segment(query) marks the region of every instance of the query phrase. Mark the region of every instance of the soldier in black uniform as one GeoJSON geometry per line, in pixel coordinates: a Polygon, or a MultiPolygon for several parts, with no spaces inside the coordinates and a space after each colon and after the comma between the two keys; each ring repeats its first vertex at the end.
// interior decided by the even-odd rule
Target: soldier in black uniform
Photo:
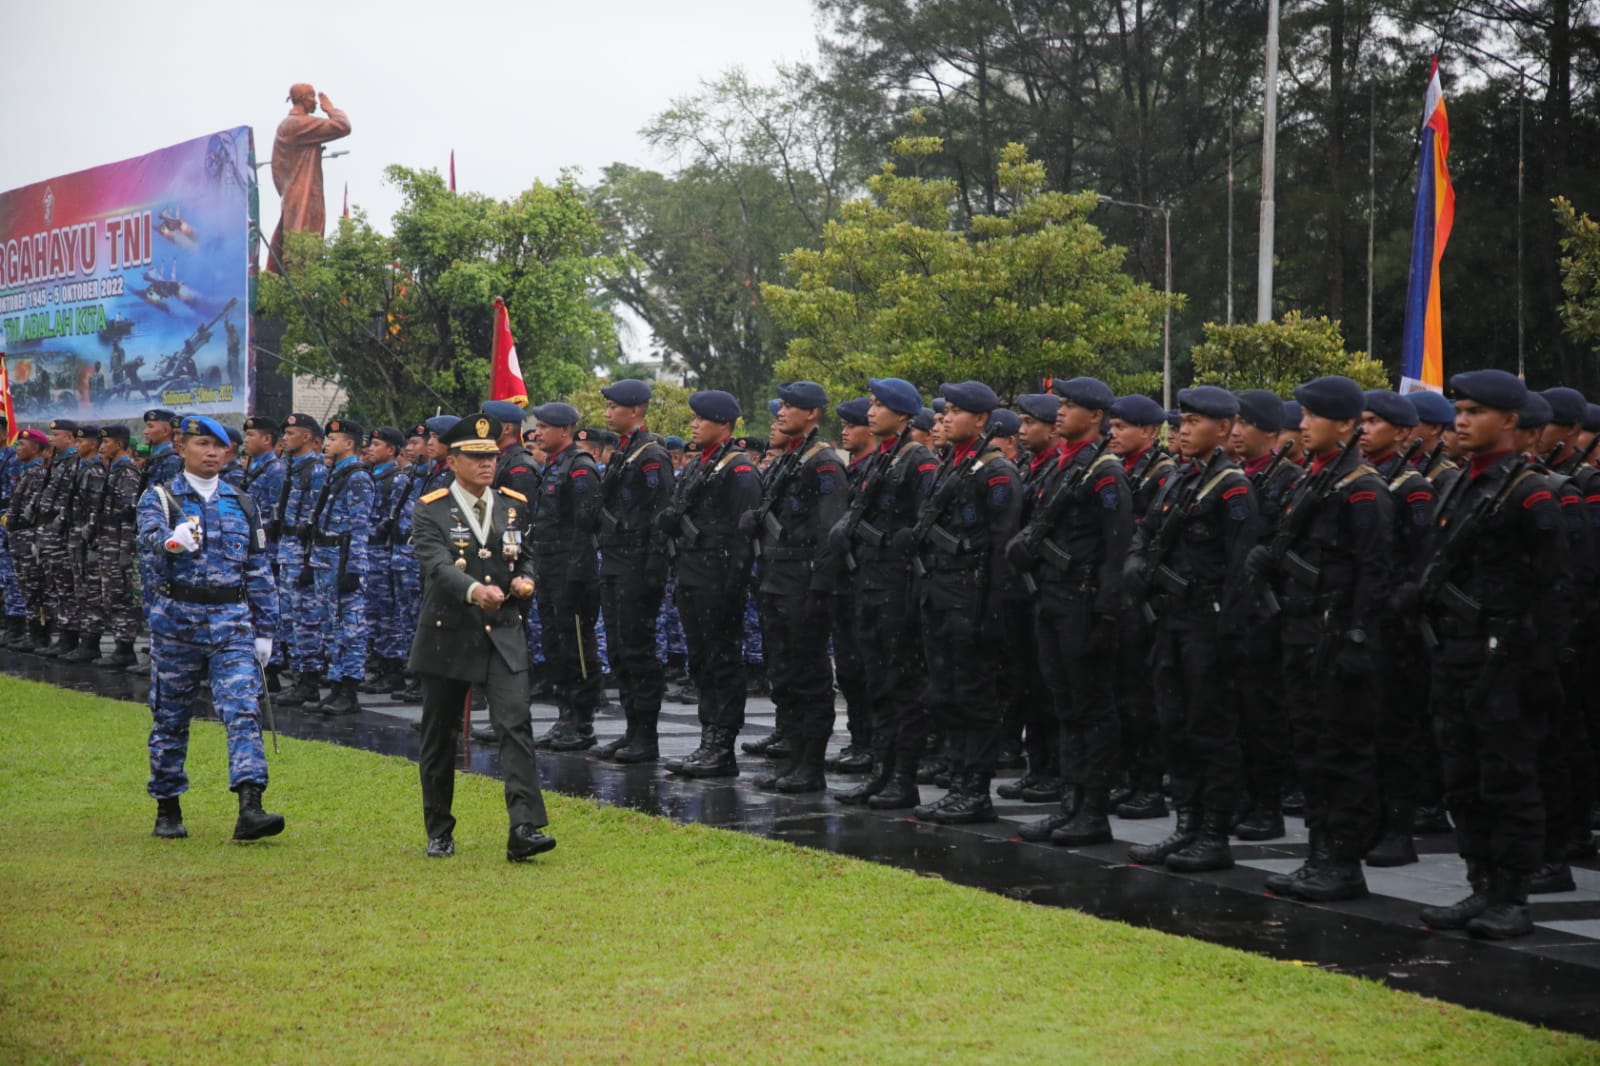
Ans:
{"type": "Polygon", "coordinates": [[[1406,394],[1405,398],[1417,413],[1419,420],[1413,434],[1422,441],[1422,447],[1413,458],[1413,464],[1434,485],[1435,498],[1441,498],[1459,474],[1460,469],[1447,446],[1446,435],[1453,434],[1455,411],[1450,401],[1438,393],[1427,390],[1418,390],[1406,394]]]}
{"type": "Polygon", "coordinates": [[[792,755],[778,764],[773,773],[756,777],[756,786],[792,794],[824,789],[823,761],[833,729],[835,711],[828,643],[835,574],[825,551],[827,533],[843,515],[848,501],[845,474],[837,452],[818,436],[818,427],[829,398],[816,382],[798,381],[778,387],[779,410],[774,424],[786,439],[785,449],[767,472],[759,505],[740,516],[740,532],[755,539],[759,578],[757,594],[766,669],[771,684],[778,730],[792,738],[792,755]]]}
{"type": "Polygon", "coordinates": [[[1187,871],[1216,870],[1233,865],[1227,838],[1243,793],[1237,706],[1216,692],[1224,644],[1237,638],[1247,619],[1244,561],[1256,538],[1256,504],[1250,482],[1223,451],[1239,409],[1236,397],[1217,386],[1200,386],[1179,392],[1180,427],[1176,437],[1183,463],[1136,532],[1127,572],[1134,588],[1148,589],[1148,607],[1157,620],[1153,661],[1156,704],[1178,818],[1174,832],[1158,843],[1130,848],[1131,861],[1187,871]]]}
{"type": "Polygon", "coordinates": [[[854,476],[850,509],[828,534],[833,552],[851,575],[845,582],[852,588],[853,622],[834,629],[835,646],[854,645],[864,666],[864,711],[870,727],[871,774],[866,782],[836,795],[840,802],[882,809],[908,809],[918,805],[917,766],[927,740],[927,714],[921,709],[924,684],[918,617],[912,601],[911,556],[894,545],[897,532],[911,529],[938,465],[932,453],[909,434],[909,424],[923,410],[917,389],[902,378],[872,379],[866,419],[877,447],[857,465],[861,473],[854,476]]]}
{"type": "Polygon", "coordinates": [[[602,388],[607,426],[619,436],[619,447],[602,476],[598,542],[601,550],[600,593],[610,661],[627,724],[624,736],[597,748],[595,754],[624,763],[653,762],[659,757],[658,722],[664,687],[664,669],[656,654],[656,628],[668,572],[664,543],[653,522],[670,501],[674,483],[671,460],[660,439],[644,425],[653,390],[645,381],[626,379],[602,388]]]}
{"type": "Polygon", "coordinates": [[[733,747],[744,721],[746,686],[742,664],[741,631],[751,558],[751,540],[739,532],[739,516],[759,504],[762,486],[753,460],[732,445],[732,430],[742,413],[736,397],[716,389],[691,394],[692,436],[700,451],[677,484],[672,504],[657,516],[657,526],[672,542],[679,609],[688,648],[689,669],[699,695],[701,745],[686,758],[667,761],[668,771],[693,777],[736,777],[738,769],[733,747]]]}
{"type": "Polygon", "coordinates": [[[1526,905],[1528,881],[1542,860],[1544,812],[1537,771],[1537,748],[1546,726],[1547,709],[1539,700],[1523,698],[1539,634],[1557,631],[1566,546],[1558,502],[1546,483],[1513,448],[1518,412],[1528,400],[1526,386],[1507,372],[1486,369],[1455,375],[1448,384],[1456,406],[1458,439],[1469,464],[1439,503],[1433,551],[1418,591],[1435,648],[1431,661],[1430,703],[1442,760],[1447,799],[1473,892],[1455,905],[1423,907],[1421,917],[1432,928],[1460,929],[1491,939],[1521,936],[1533,931],[1526,905]]]}
{"type": "Polygon", "coordinates": [[[600,475],[593,458],[573,442],[580,412],[566,403],[548,403],[533,409],[541,448],[549,458],[532,501],[532,544],[537,574],[536,598],[548,682],[553,685],[560,718],[536,744],[557,751],[584,750],[596,744],[592,722],[601,696],[601,673],[594,632],[598,616],[600,589],[594,539],[601,504],[600,475]]]}
{"type": "Polygon", "coordinates": [[[1122,574],[1133,533],[1130,486],[1118,457],[1105,449],[1100,429],[1115,398],[1110,388],[1095,378],[1079,377],[1055,384],[1064,401],[1057,422],[1063,444],[1054,475],[1036,489],[1029,522],[1008,546],[1007,556],[1019,571],[1033,575],[1039,593],[1034,602],[1038,661],[1044,669],[1057,721],[1061,768],[1066,784],[1060,812],[1028,827],[1025,838],[1075,846],[1110,842],[1109,794],[1121,771],[1121,737],[1115,697],[1117,612],[1124,599],[1122,574]]]}
{"type": "MultiPolygon", "coordinates": [[[[1168,812],[1163,791],[1164,762],[1149,663],[1153,645],[1153,631],[1139,604],[1134,604],[1124,587],[1124,601],[1118,605],[1117,697],[1127,787],[1114,794],[1117,817],[1134,820],[1165,817],[1168,812]]],[[[1138,394],[1116,398],[1108,411],[1110,432],[1107,449],[1121,460],[1129,484],[1132,520],[1136,532],[1175,470],[1173,459],[1159,444],[1166,413],[1154,400],[1138,394]]]]}
{"type": "Polygon", "coordinates": [[[509,487],[532,500],[540,485],[540,471],[523,443],[521,429],[526,414],[523,408],[509,401],[491,400],[481,405],[484,412],[500,420],[502,427],[498,443],[499,451],[493,488],[509,487]]]}
{"type": "MultiPolygon", "coordinates": [[[[1250,605],[1249,624],[1226,651],[1234,701],[1239,705],[1247,807],[1232,831],[1242,841],[1274,840],[1285,834],[1281,805],[1291,776],[1287,703],[1282,678],[1282,654],[1277,623],[1259,602],[1250,605]]],[[[1257,501],[1257,537],[1262,544],[1270,541],[1289,496],[1302,471],[1283,451],[1284,402],[1267,390],[1244,390],[1237,394],[1241,410],[1232,433],[1244,474],[1250,479],[1257,501]]]]}
{"type": "MultiPolygon", "coordinates": [[[[1366,864],[1380,868],[1418,862],[1413,838],[1417,806],[1439,803],[1442,792],[1427,714],[1427,672],[1416,667],[1419,642],[1414,615],[1387,604],[1381,613],[1376,653],[1380,674],[1381,713],[1378,726],[1378,756],[1382,803],[1383,838],[1366,856],[1366,864]]],[[[1367,392],[1360,449],[1388,488],[1394,525],[1390,558],[1392,583],[1418,580],[1423,565],[1436,502],[1432,482],[1406,458],[1421,452],[1421,443],[1412,437],[1418,422],[1417,409],[1402,396],[1388,389],[1367,392]]]]}
{"type": "Polygon", "coordinates": [[[922,507],[915,528],[895,534],[900,550],[917,552],[922,569],[916,597],[923,619],[923,646],[929,680],[928,701],[935,721],[944,729],[950,758],[950,790],[943,798],[915,809],[916,818],[943,824],[969,824],[996,820],[990,789],[1000,744],[1001,709],[994,699],[998,683],[996,668],[1001,656],[996,595],[1005,566],[1004,548],[1017,527],[1021,498],[1017,469],[985,437],[991,414],[1001,405],[992,388],[980,381],[941,385],[946,405],[945,428],[952,450],[950,459],[922,507]]]}
{"type": "MultiPolygon", "coordinates": [[[[1034,593],[1027,588],[1029,579],[1013,566],[1007,578],[1004,611],[1005,638],[1009,656],[1007,741],[1019,740],[1027,769],[1018,780],[997,786],[995,791],[1001,798],[1034,802],[1056,802],[1062,798],[1063,783],[1060,742],[1055,712],[1040,664],[1034,624],[1034,593]]],[[[1062,443],[1057,433],[1057,421],[1062,409],[1061,398],[1052,393],[1019,395],[1016,402],[1019,416],[1018,441],[1026,456],[1018,463],[1024,497],[1018,521],[1025,526],[1038,499],[1049,489],[1060,470],[1062,443]]]]}
{"type": "MultiPolygon", "coordinates": [[[[873,770],[873,730],[868,689],[868,675],[861,637],[856,632],[857,588],[840,568],[849,569],[844,557],[837,549],[828,554],[836,579],[832,596],[830,622],[833,635],[833,664],[836,684],[846,703],[848,742],[838,753],[825,759],[825,768],[834,772],[853,773],[873,770]]],[[[869,472],[880,443],[868,421],[873,400],[865,397],[844,401],[833,408],[840,421],[840,449],[845,477],[852,498],[869,472]]],[[[776,755],[769,736],[765,751],[769,756],[776,755]]],[[[744,750],[757,753],[755,745],[746,744],[744,750]]],[[[787,740],[780,738],[779,746],[787,746],[787,740]]]]}
{"type": "Polygon", "coordinates": [[[1311,464],[1284,511],[1271,546],[1261,545],[1250,554],[1251,579],[1273,584],[1281,606],[1285,688],[1295,696],[1289,701],[1291,734],[1311,845],[1308,861],[1293,873],[1272,875],[1266,886],[1275,893],[1318,901],[1355,898],[1367,894],[1361,859],[1379,838],[1381,827],[1377,755],[1378,726],[1382,711],[1376,647],[1390,578],[1393,514],[1386,486],[1354,445],[1367,396],[1350,378],[1334,376],[1313,379],[1295,390],[1303,410],[1302,435],[1311,464]]]}
{"type": "Polygon", "coordinates": [[[457,735],[468,686],[481,688],[496,726],[510,827],[506,858],[520,862],[555,847],[555,840],[540,831],[547,823],[533,744],[528,707],[527,654],[521,612],[534,592],[534,562],[518,531],[528,526],[527,504],[508,489],[490,490],[500,426],[491,416],[476,413],[444,431],[440,443],[450,450],[451,484],[423,494],[413,510],[415,551],[423,576],[423,604],[408,666],[424,689],[419,767],[429,858],[449,858],[454,852],[452,809],[457,735]]]}

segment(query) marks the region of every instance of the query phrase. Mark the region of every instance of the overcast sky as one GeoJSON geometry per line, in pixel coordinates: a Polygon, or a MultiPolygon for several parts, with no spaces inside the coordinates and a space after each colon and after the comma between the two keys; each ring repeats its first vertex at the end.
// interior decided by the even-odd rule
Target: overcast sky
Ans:
{"type": "MultiPolygon", "coordinates": [[[[165,0],[149,5],[77,0],[70,4],[7,4],[7,84],[13,88],[0,123],[0,190],[136,155],[224,128],[254,126],[258,160],[266,161],[290,83],[309,80],[349,114],[354,132],[335,146],[351,153],[324,164],[329,218],[337,217],[346,180],[351,198],[383,229],[400,202],[381,174],[391,162],[445,171],[454,148],[459,188],[505,198],[576,165],[589,182],[612,160],[667,168],[673,161],[654,155],[636,131],[670,102],[732,65],[764,80],[774,64],[814,58],[815,18],[809,0],[418,0],[229,3],[165,0]]],[[[278,204],[267,170],[261,170],[261,220],[269,233],[278,218],[278,204]]]]}

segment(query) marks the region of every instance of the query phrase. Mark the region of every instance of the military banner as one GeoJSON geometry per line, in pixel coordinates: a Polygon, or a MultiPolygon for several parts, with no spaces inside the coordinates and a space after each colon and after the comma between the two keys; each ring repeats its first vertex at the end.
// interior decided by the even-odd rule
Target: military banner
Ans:
{"type": "Polygon", "coordinates": [[[245,414],[250,408],[250,241],[255,209],[252,133],[249,127],[237,127],[150,153],[0,193],[0,320],[17,420],[34,426],[56,416],[96,422],[134,421],[150,406],[207,414],[245,414]]]}

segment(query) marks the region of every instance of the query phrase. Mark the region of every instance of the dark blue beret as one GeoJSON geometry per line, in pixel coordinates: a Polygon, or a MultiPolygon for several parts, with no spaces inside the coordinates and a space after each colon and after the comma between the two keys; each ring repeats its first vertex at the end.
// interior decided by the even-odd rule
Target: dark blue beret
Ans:
{"type": "Polygon", "coordinates": [[[1558,386],[1543,390],[1541,394],[1550,405],[1552,413],[1550,421],[1563,425],[1576,426],[1581,425],[1585,419],[1588,403],[1583,394],[1574,388],[1558,386]]]}
{"type": "Polygon", "coordinates": [[[811,381],[798,381],[778,386],[778,398],[784,403],[794,407],[812,410],[823,410],[828,404],[828,397],[824,388],[818,383],[811,381]]]}
{"type": "MultiPolygon", "coordinates": [[[[110,425],[103,427],[100,431],[101,440],[112,439],[127,445],[131,438],[131,433],[128,427],[123,425],[110,425]]],[[[0,421],[5,417],[0,414],[0,421]]]]}
{"type": "Polygon", "coordinates": [[[171,410],[163,408],[155,408],[144,412],[142,420],[146,422],[164,422],[176,428],[179,423],[179,416],[171,410]]]}
{"type": "Polygon", "coordinates": [[[1589,403],[1586,407],[1585,417],[1582,426],[1583,430],[1593,433],[1600,433],[1600,404],[1589,403]]]}
{"type": "Polygon", "coordinates": [[[1366,391],[1366,409],[1392,425],[1407,428],[1416,426],[1420,420],[1416,409],[1406,398],[1391,390],[1382,389],[1366,391]]]}
{"type": "Polygon", "coordinates": [[[1154,400],[1146,396],[1135,394],[1116,398],[1108,410],[1108,416],[1133,425],[1148,426],[1160,425],[1166,418],[1166,411],[1154,400]]]}
{"type": "Polygon", "coordinates": [[[1284,401],[1285,429],[1292,430],[1299,430],[1303,416],[1302,408],[1298,401],[1292,400],[1284,401]]]}
{"type": "Polygon", "coordinates": [[[947,403],[945,399],[941,396],[936,396],[930,402],[930,406],[936,415],[942,415],[946,409],[947,403]]]}
{"type": "Polygon", "coordinates": [[[1284,427],[1284,404],[1280,397],[1270,391],[1261,389],[1248,389],[1236,393],[1239,405],[1239,415],[1244,421],[1266,433],[1280,433],[1284,427]]]}
{"type": "Polygon", "coordinates": [[[100,440],[100,428],[97,424],[81,423],[76,425],[73,431],[74,438],[80,440],[100,440]]]}
{"type": "Polygon", "coordinates": [[[243,421],[243,429],[261,431],[275,436],[281,431],[278,423],[270,417],[256,415],[248,417],[243,421]]]}
{"type": "Polygon", "coordinates": [[[509,401],[501,400],[491,400],[483,403],[481,409],[483,413],[488,414],[502,422],[520,426],[527,417],[527,413],[523,407],[509,401]]]}
{"type": "Polygon", "coordinates": [[[669,435],[664,440],[664,447],[669,451],[682,451],[685,447],[685,441],[681,436],[675,435],[669,435]]]}
{"type": "Polygon", "coordinates": [[[1453,404],[1441,394],[1427,389],[1418,389],[1405,394],[1405,398],[1417,412],[1419,421],[1437,425],[1454,425],[1456,411],[1453,404]]]}
{"type": "Polygon", "coordinates": [[[1177,399],[1179,413],[1191,413],[1214,419],[1223,419],[1235,417],[1239,411],[1238,399],[1225,389],[1215,386],[1196,386],[1191,388],[1180,390],[1177,399]]]}
{"type": "Polygon", "coordinates": [[[945,383],[940,386],[940,394],[949,404],[971,413],[987,413],[1000,406],[999,398],[987,384],[975,380],[958,383],[945,383]]]}
{"type": "Polygon", "coordinates": [[[1113,392],[1104,382],[1091,377],[1077,377],[1067,380],[1054,382],[1053,391],[1068,402],[1083,407],[1103,411],[1108,409],[1115,399],[1113,392]]]}
{"type": "MultiPolygon", "coordinates": [[[[536,407],[531,411],[535,420],[548,426],[559,427],[575,426],[581,418],[579,411],[572,405],[560,402],[549,402],[536,407]]],[[[517,423],[520,424],[522,412],[518,409],[517,423]]],[[[485,412],[494,415],[492,411],[485,412]]]]}
{"type": "Polygon", "coordinates": [[[209,436],[215,439],[219,444],[226,445],[230,443],[226,428],[216,420],[207,416],[199,415],[189,415],[182,418],[182,431],[188,436],[209,436]]]}
{"type": "Polygon", "coordinates": [[[867,425],[868,413],[872,401],[868,398],[863,397],[849,400],[835,406],[835,412],[842,422],[849,425],[863,426],[867,425]]]}
{"type": "Polygon", "coordinates": [[[1016,407],[1020,412],[1042,422],[1054,423],[1059,410],[1061,400],[1053,394],[1023,394],[1016,399],[1016,407]]]}
{"type": "Polygon", "coordinates": [[[767,407],[770,416],[776,417],[782,405],[782,400],[776,398],[768,400],[767,407]]]}
{"type": "Polygon", "coordinates": [[[1179,429],[1181,425],[1181,418],[1183,411],[1179,408],[1175,408],[1165,412],[1165,420],[1169,428],[1173,430],[1179,429]]]}
{"type": "Polygon", "coordinates": [[[242,433],[237,429],[229,425],[226,429],[230,445],[236,448],[242,446],[243,440],[242,433]]]}
{"type": "Polygon", "coordinates": [[[601,388],[601,394],[606,399],[623,406],[640,406],[650,402],[653,395],[651,387],[647,382],[635,379],[623,379],[601,388]]]}
{"type": "Polygon", "coordinates": [[[455,426],[460,420],[458,416],[450,415],[438,415],[426,419],[424,425],[427,431],[442,439],[443,435],[455,426]]]}
{"type": "Polygon", "coordinates": [[[1359,384],[1348,377],[1334,375],[1320,377],[1304,383],[1294,390],[1294,395],[1306,412],[1336,421],[1359,419],[1366,408],[1366,394],[1359,384]]]}
{"type": "Polygon", "coordinates": [[[924,407],[912,420],[912,428],[925,432],[931,432],[937,416],[931,407],[924,407]]]}
{"type": "Polygon", "coordinates": [[[323,430],[320,424],[308,415],[296,412],[289,415],[285,421],[284,428],[299,427],[307,430],[315,437],[323,437],[323,430]]]}
{"type": "Polygon", "coordinates": [[[728,392],[719,390],[705,390],[692,393],[688,404],[695,415],[713,422],[731,424],[737,421],[742,415],[742,410],[736,398],[728,392]]]}
{"type": "Polygon", "coordinates": [[[1490,408],[1506,411],[1520,412],[1527,402],[1528,390],[1522,381],[1507,371],[1495,369],[1460,372],[1449,379],[1448,390],[1451,397],[1471,400],[1490,408]]]}
{"type": "Polygon", "coordinates": [[[402,449],[405,445],[405,438],[397,428],[388,426],[380,426],[372,431],[372,438],[387,443],[397,450],[402,449]]]}
{"type": "Polygon", "coordinates": [[[365,429],[358,423],[349,419],[331,419],[326,426],[326,434],[341,433],[359,441],[365,436],[365,429]]]}
{"type": "Polygon", "coordinates": [[[992,430],[995,437],[1015,437],[1021,428],[1020,417],[1013,411],[1003,408],[997,408],[990,412],[988,421],[986,425],[986,432],[992,430]]]}
{"type": "Polygon", "coordinates": [[[910,382],[897,378],[869,379],[869,391],[882,405],[899,414],[916,417],[924,410],[919,392],[910,382]]]}
{"type": "Polygon", "coordinates": [[[1551,406],[1541,393],[1529,391],[1523,407],[1519,410],[1518,429],[1527,430],[1539,429],[1551,422],[1551,406]]]}

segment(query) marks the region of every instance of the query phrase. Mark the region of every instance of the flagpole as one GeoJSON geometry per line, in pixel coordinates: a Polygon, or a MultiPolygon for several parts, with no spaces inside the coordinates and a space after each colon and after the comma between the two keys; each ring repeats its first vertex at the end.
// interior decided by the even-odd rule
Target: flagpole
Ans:
{"type": "Polygon", "coordinates": [[[1257,322],[1272,321],[1272,304],[1275,204],[1274,199],[1278,72],[1279,16],[1279,0],[1268,0],[1268,22],[1266,46],[1265,93],[1262,138],[1260,225],[1258,259],[1257,322]]]}
{"type": "Polygon", "coordinates": [[[1226,323],[1232,326],[1234,319],[1234,172],[1235,151],[1234,106],[1230,98],[1228,106],[1228,151],[1227,174],[1227,234],[1226,247],[1227,251],[1226,280],[1226,323]]]}
{"type": "Polygon", "coordinates": [[[1524,130],[1525,108],[1525,71],[1519,66],[1517,187],[1516,228],[1517,267],[1516,272],[1516,325],[1518,377],[1526,380],[1524,318],[1524,232],[1523,221],[1524,199],[1524,130]]]}
{"type": "Polygon", "coordinates": [[[1369,82],[1369,194],[1366,275],[1366,342],[1368,355],[1373,352],[1374,286],[1373,274],[1375,230],[1375,79],[1369,82]]]}

